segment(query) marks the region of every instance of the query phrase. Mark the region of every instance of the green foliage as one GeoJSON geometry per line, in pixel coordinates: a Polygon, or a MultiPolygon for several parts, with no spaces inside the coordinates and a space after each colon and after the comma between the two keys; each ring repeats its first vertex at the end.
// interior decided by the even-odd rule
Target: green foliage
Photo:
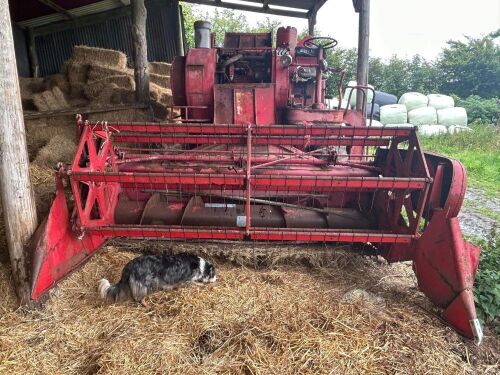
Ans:
{"type": "Polygon", "coordinates": [[[496,229],[492,227],[492,233],[487,241],[478,241],[481,248],[481,253],[479,266],[474,285],[474,293],[475,301],[478,317],[482,322],[492,326],[497,333],[500,333],[500,236],[496,229]]]}
{"type": "MultiPolygon", "coordinates": [[[[341,67],[346,68],[346,74],[344,78],[344,88],[350,80],[354,80],[356,75],[357,57],[357,53],[355,48],[349,49],[335,48],[332,50],[327,51],[326,59],[329,66],[334,68],[341,67]]],[[[339,83],[339,74],[330,74],[327,79],[327,95],[334,96],[338,96],[337,90],[339,83]]]]}
{"type": "Polygon", "coordinates": [[[182,7],[183,13],[187,48],[194,48],[194,21],[201,20],[209,21],[212,25],[212,30],[216,35],[216,42],[217,46],[223,46],[224,36],[226,32],[271,32],[273,37],[274,43],[277,29],[282,25],[279,18],[266,17],[263,21],[259,21],[254,25],[250,25],[247,18],[244,13],[238,12],[228,9],[214,8],[214,12],[202,12],[195,6],[183,3],[182,7]]]}
{"type": "Polygon", "coordinates": [[[187,48],[194,48],[194,21],[201,20],[209,21],[212,25],[212,30],[216,35],[216,44],[220,47],[223,43],[225,32],[248,32],[251,30],[247,18],[243,13],[227,9],[214,8],[214,12],[202,12],[195,6],[183,3],[182,7],[184,19],[184,23],[187,48]]]}
{"type": "Polygon", "coordinates": [[[468,178],[468,183],[472,186],[483,189],[489,195],[495,197],[500,197],[500,154],[498,151],[500,148],[500,128],[493,125],[471,124],[472,132],[462,132],[452,135],[448,134],[434,137],[422,137],[420,140],[423,146],[424,150],[437,152],[460,160],[464,165],[466,169],[468,178]]]}
{"type": "Polygon", "coordinates": [[[181,6],[183,15],[186,46],[188,49],[194,47],[194,23],[197,19],[195,14],[193,10],[193,6],[186,3],[183,3],[181,6]]]}
{"type": "Polygon", "coordinates": [[[483,99],[476,95],[472,95],[466,98],[467,99],[462,99],[454,95],[456,106],[464,107],[466,109],[469,121],[469,122],[486,123],[495,123],[498,121],[500,112],[500,99],[498,98],[483,99]]]}
{"type": "MultiPolygon", "coordinates": [[[[464,41],[449,41],[436,61],[425,60],[422,56],[416,55],[408,59],[399,57],[395,55],[387,60],[371,57],[369,63],[369,81],[378,90],[391,93],[399,97],[405,92],[416,91],[426,94],[432,93],[453,94],[465,99],[455,101],[467,109],[471,121],[495,122],[498,117],[498,100],[495,99],[500,91],[500,47],[496,40],[500,35],[500,29],[482,38],[468,38],[464,41]],[[485,100],[480,98],[490,98],[485,100]]],[[[231,10],[215,8],[213,12],[201,12],[198,7],[182,3],[187,44],[189,48],[194,47],[194,21],[202,19],[210,21],[217,38],[217,45],[222,45],[225,32],[272,32],[274,41],[277,28],[282,25],[279,18],[268,17],[254,25],[250,25],[244,13],[231,10]]],[[[356,79],[357,53],[355,48],[348,49],[336,48],[327,53],[327,60],[330,67],[344,67],[346,71],[345,83],[356,79]]],[[[328,79],[328,95],[337,95],[338,75],[332,74],[328,79]]],[[[300,33],[301,38],[307,34],[307,29],[300,33]]]]}
{"type": "Polygon", "coordinates": [[[445,93],[452,93],[462,97],[467,97],[471,95],[479,95],[486,98],[492,98],[498,95],[499,91],[500,71],[500,47],[493,39],[498,37],[498,32],[478,39],[467,37],[466,42],[458,41],[449,41],[447,47],[443,49],[442,54],[438,62],[439,68],[442,72],[443,82],[442,80],[441,91],[445,93]]]}

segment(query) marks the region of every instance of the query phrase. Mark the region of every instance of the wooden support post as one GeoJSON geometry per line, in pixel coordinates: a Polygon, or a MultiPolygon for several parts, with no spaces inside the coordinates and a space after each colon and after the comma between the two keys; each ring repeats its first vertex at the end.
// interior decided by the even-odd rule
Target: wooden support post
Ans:
{"type": "Polygon", "coordinates": [[[0,188],[6,233],[13,275],[17,292],[22,304],[30,302],[30,276],[28,271],[24,246],[29,240],[37,227],[37,219],[35,201],[30,181],[29,164],[24,123],[14,45],[8,0],[1,0],[0,5],[0,104],[0,156],[0,188]]]}
{"type": "MultiPolygon", "coordinates": [[[[357,85],[367,85],[368,81],[369,53],[369,40],[370,18],[370,0],[358,0],[359,8],[359,21],[358,44],[357,76],[357,85]]],[[[363,95],[359,92],[356,97],[356,110],[363,110],[363,95]]]]}
{"type": "Polygon", "coordinates": [[[134,64],[134,72],[136,87],[135,94],[137,102],[141,104],[149,104],[150,97],[147,49],[146,26],[147,11],[143,0],[131,0],[132,10],[132,32],[133,42],[134,64]]]}
{"type": "Polygon", "coordinates": [[[176,19],[176,23],[175,27],[176,31],[177,55],[180,56],[184,56],[185,53],[184,48],[184,39],[183,34],[182,19],[181,8],[178,0],[174,0],[174,10],[177,15],[176,19]]]}
{"type": "Polygon", "coordinates": [[[31,72],[32,77],[36,78],[40,76],[39,67],[39,62],[37,52],[36,50],[35,37],[34,33],[33,28],[29,27],[27,33],[28,31],[28,47],[30,64],[31,72]]]}
{"type": "Polygon", "coordinates": [[[310,36],[314,36],[315,34],[316,17],[316,13],[312,13],[308,18],[308,33],[310,36]]]}

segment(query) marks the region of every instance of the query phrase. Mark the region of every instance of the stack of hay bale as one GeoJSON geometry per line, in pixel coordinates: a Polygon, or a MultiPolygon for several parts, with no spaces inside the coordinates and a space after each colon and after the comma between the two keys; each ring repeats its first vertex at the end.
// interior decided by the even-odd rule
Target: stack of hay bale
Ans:
{"type": "MultiPolygon", "coordinates": [[[[132,104],[135,100],[135,83],[133,70],[127,67],[127,58],[125,54],[119,51],[85,46],[75,46],[71,58],[64,63],[60,73],[41,79],[20,79],[24,110],[37,110],[42,112],[66,109],[79,106],[102,107],[124,104],[132,104]]],[[[172,105],[172,94],[170,88],[170,76],[171,64],[159,62],[154,62],[149,64],[150,82],[150,92],[155,116],[160,119],[165,119],[169,112],[168,106],[172,105]]]]}
{"type": "Polygon", "coordinates": [[[380,114],[381,126],[390,125],[410,124],[414,126],[418,126],[420,134],[426,136],[445,134],[452,134],[469,129],[467,126],[467,114],[464,108],[460,107],[455,107],[454,99],[449,96],[438,94],[425,95],[417,92],[409,92],[402,95],[397,104],[386,105],[381,107],[380,114]]]}
{"type": "Polygon", "coordinates": [[[20,77],[19,81],[20,85],[22,102],[24,110],[50,111],[67,109],[69,105],[66,99],[66,95],[69,89],[68,83],[65,77],[61,74],[56,74],[45,79],[41,78],[26,78],[20,77]]]}

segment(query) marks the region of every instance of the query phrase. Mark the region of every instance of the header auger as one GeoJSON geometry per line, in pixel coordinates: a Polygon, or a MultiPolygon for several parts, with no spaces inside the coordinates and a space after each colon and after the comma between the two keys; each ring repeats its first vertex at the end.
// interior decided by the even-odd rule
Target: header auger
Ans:
{"type": "MultiPolygon", "coordinates": [[[[443,311],[443,318],[463,335],[480,340],[482,335],[475,311],[472,290],[480,249],[463,240],[457,219],[466,187],[466,171],[458,161],[423,151],[413,126],[373,127],[362,111],[326,107],[325,75],[340,74],[339,96],[341,100],[344,69],[327,66],[325,55],[337,42],[330,38],[307,38],[297,41],[297,30],[289,27],[277,30],[276,47],[272,47],[271,33],[227,33],[223,48],[214,48],[209,36],[200,34],[197,40],[198,46],[173,62],[172,80],[175,120],[170,123],[90,123],[77,116],[79,143],[73,162],[57,170],[57,191],[50,213],[33,238],[32,298],[36,300],[113,237],[179,240],[212,240],[367,243],[372,252],[384,256],[389,262],[412,261],[420,289],[443,311]],[[70,183],[75,206],[70,210],[64,193],[64,181],[70,183]]],[[[369,87],[356,86],[357,91],[365,97],[369,87]]]]}

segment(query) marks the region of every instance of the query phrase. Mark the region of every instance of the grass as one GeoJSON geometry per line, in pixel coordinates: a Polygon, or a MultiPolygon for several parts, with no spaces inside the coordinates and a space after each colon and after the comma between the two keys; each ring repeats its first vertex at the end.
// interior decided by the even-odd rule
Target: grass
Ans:
{"type": "Polygon", "coordinates": [[[497,222],[498,223],[500,223],[500,213],[491,210],[487,208],[476,205],[474,205],[474,202],[466,202],[464,203],[471,207],[470,208],[482,216],[493,220],[497,222]]]}
{"type": "Polygon", "coordinates": [[[473,132],[462,132],[457,134],[431,137],[422,137],[421,140],[424,150],[437,152],[452,157],[461,161],[467,170],[469,185],[484,190],[487,195],[494,197],[500,197],[500,129],[494,125],[474,124],[470,126],[473,132]]]}

